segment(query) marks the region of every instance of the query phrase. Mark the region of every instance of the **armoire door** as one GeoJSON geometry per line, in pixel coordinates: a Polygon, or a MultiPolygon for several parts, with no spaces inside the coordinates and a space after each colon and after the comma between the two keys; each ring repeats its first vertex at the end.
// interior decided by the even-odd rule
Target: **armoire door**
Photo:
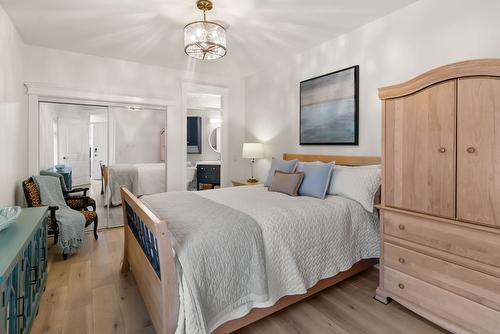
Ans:
{"type": "Polygon", "coordinates": [[[492,78],[465,78],[459,80],[458,85],[457,153],[457,208],[458,218],[462,220],[500,227],[500,80],[492,78]]]}
{"type": "Polygon", "coordinates": [[[385,167],[385,205],[398,208],[449,218],[455,218],[455,196],[456,144],[455,140],[456,126],[456,81],[452,80],[431,86],[414,94],[385,101],[385,145],[384,149],[385,167]]]}

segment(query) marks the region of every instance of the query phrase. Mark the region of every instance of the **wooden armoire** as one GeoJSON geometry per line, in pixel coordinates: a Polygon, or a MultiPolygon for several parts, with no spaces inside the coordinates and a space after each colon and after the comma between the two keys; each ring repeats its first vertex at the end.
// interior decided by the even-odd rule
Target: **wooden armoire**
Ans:
{"type": "Polygon", "coordinates": [[[383,172],[382,201],[379,207],[381,215],[381,242],[380,281],[375,298],[385,303],[390,298],[441,326],[455,333],[500,333],[500,59],[485,59],[457,63],[435,69],[402,84],[379,89],[379,96],[382,101],[383,133],[383,172]]]}

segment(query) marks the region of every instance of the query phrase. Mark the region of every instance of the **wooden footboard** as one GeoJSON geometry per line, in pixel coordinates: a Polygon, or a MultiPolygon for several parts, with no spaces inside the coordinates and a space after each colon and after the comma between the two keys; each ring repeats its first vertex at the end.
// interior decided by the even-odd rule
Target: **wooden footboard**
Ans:
{"type": "Polygon", "coordinates": [[[121,191],[124,225],[125,240],[124,245],[124,256],[122,266],[122,273],[132,271],[154,327],[157,334],[174,334],[177,323],[179,299],[174,255],[172,249],[169,232],[166,223],[158,218],[126,188],[122,187],[121,191]]]}

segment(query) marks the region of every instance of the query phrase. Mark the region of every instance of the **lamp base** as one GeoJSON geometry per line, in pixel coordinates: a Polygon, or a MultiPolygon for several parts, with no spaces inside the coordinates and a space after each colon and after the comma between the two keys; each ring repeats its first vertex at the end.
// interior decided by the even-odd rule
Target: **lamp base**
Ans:
{"type": "Polygon", "coordinates": [[[258,181],[258,180],[254,178],[251,178],[247,179],[247,182],[250,183],[257,183],[258,181]]]}

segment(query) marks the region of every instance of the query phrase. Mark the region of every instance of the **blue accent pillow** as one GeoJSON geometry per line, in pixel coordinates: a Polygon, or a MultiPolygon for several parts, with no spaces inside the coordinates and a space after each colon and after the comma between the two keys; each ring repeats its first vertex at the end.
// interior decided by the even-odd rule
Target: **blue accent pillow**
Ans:
{"type": "Polygon", "coordinates": [[[269,173],[267,178],[264,184],[264,186],[268,187],[271,186],[275,172],[278,170],[287,173],[291,173],[295,171],[296,166],[298,162],[298,160],[285,160],[277,159],[273,157],[269,173]]]}
{"type": "Polygon", "coordinates": [[[323,164],[313,163],[300,163],[297,168],[297,172],[304,172],[304,178],[300,188],[299,189],[299,195],[303,196],[316,197],[314,198],[324,199],[329,185],[333,170],[334,163],[323,164]]]}

